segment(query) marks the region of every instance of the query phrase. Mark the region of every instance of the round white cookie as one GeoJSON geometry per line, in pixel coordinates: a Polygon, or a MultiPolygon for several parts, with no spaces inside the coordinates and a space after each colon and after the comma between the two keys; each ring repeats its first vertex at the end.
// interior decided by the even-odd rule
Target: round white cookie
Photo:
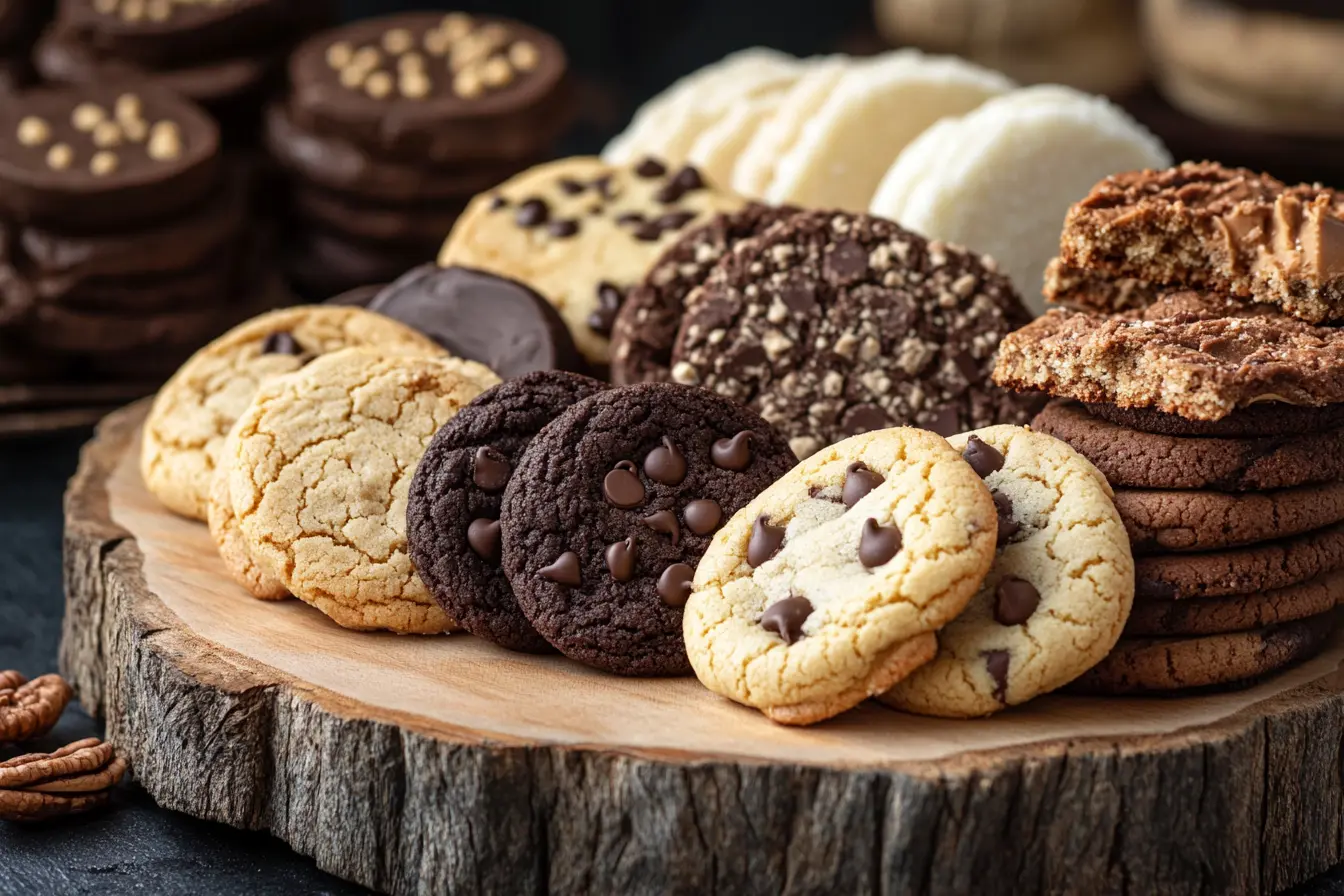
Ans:
{"type": "Polygon", "coordinates": [[[938,655],[878,699],[893,707],[923,714],[951,717],[981,717],[1062,687],[1102,660],[1116,644],[1130,613],[1134,595],[1134,565],[1129,540],[1104,477],[1091,463],[1059,439],[1018,426],[996,426],[953,437],[950,441],[983,476],[999,507],[1001,548],[987,577],[966,609],[938,633],[938,655]]]}
{"type": "Polygon", "coordinates": [[[641,282],[650,266],[688,228],[702,223],[717,212],[738,210],[745,201],[713,186],[693,166],[671,167],[649,158],[631,165],[611,165],[595,157],[572,157],[538,166],[475,198],[453,228],[439,255],[439,264],[472,267],[519,280],[534,288],[556,307],[587,360],[604,365],[609,358],[608,337],[626,290],[641,282]]]}
{"type": "Polygon", "coordinates": [[[988,101],[965,116],[940,123],[912,143],[896,160],[875,193],[869,211],[894,220],[930,238],[966,246],[993,257],[1035,311],[1043,312],[1042,286],[1045,267],[1058,252],[1059,231],[1066,212],[1099,179],[1117,171],[1168,167],[1172,158],[1160,141],[1116,106],[1103,99],[1063,87],[1045,86],[1023,89],[988,101]]]}
{"type": "Polygon", "coordinates": [[[798,140],[809,120],[818,113],[850,65],[848,57],[831,56],[809,60],[805,70],[781,97],[772,115],[758,127],[738,157],[734,166],[730,187],[741,195],[756,198],[762,198],[774,177],[776,164],[798,140]]]}
{"type": "Polygon", "coordinates": [[[817,452],[759,495],[720,530],[696,570],[693,593],[685,607],[683,631],[690,661],[701,682],[718,694],[756,708],[776,722],[806,725],[836,715],[885,690],[935,654],[935,632],[962,611],[988,570],[994,558],[996,522],[993,500],[979,476],[943,438],[922,430],[899,428],[858,435],[817,452]]]}
{"type": "Polygon", "coordinates": [[[146,487],[171,511],[206,521],[209,495],[220,451],[228,434],[265,379],[297,370],[319,355],[349,347],[371,347],[389,351],[415,351],[438,355],[447,355],[432,339],[401,323],[354,306],[299,306],[268,313],[244,322],[195,353],[159,391],[144,426],[140,467],[146,487]]]}

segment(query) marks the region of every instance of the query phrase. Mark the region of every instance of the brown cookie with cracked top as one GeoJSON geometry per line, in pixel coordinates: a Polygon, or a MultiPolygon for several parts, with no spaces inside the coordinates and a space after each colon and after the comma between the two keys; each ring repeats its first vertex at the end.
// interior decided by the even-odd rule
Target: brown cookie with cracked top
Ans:
{"type": "Polygon", "coordinates": [[[1279,589],[1303,583],[1321,574],[1344,568],[1344,524],[1337,525],[1281,540],[1232,550],[1195,554],[1164,554],[1136,558],[1136,594],[1139,599],[1168,600],[1236,595],[1279,589]]]}
{"type": "Polygon", "coordinates": [[[504,569],[520,606],[537,631],[564,654],[583,663],[618,674],[645,676],[682,675],[691,671],[682,635],[682,613],[696,565],[719,528],[761,491],[794,466],[796,461],[782,436],[751,410],[709,391],[665,383],[648,383],[605,390],[572,406],[538,434],[515,467],[507,487],[501,512],[504,569]]]}
{"type": "Polygon", "coordinates": [[[1344,481],[1281,490],[1235,494],[1207,491],[1142,489],[1116,489],[1113,501],[1123,520],[1135,553],[1187,552],[1217,550],[1248,545],[1304,533],[1344,521],[1344,481]]]}
{"type": "Polygon", "coordinates": [[[1087,404],[1087,409],[1092,415],[1120,426],[1146,433],[1184,437],[1201,437],[1212,436],[1238,438],[1273,437],[1313,434],[1344,428],[1344,404],[1330,404],[1317,407],[1286,404],[1281,402],[1265,402],[1235,409],[1228,416],[1216,421],[1197,421],[1149,408],[1123,408],[1107,403],[1087,404]]]}
{"type": "Polygon", "coordinates": [[[1344,428],[1311,435],[1245,439],[1227,438],[1190,438],[1138,432],[1095,418],[1074,401],[1051,402],[1032,422],[1032,427],[1062,439],[1093,462],[1115,488],[1170,489],[1210,489],[1232,492],[1259,491],[1288,488],[1344,478],[1344,428]]]}
{"type": "Polygon", "coordinates": [[[1274,625],[1324,613],[1344,601],[1344,572],[1334,571],[1301,584],[1259,593],[1173,601],[1139,601],[1134,605],[1125,628],[1127,636],[1154,636],[1199,635],[1241,631],[1274,625]]]}
{"type": "Polygon", "coordinates": [[[1031,319],[1012,286],[986,259],[940,241],[930,241],[887,220],[867,215],[820,211],[801,213],[737,247],[710,273],[693,306],[684,316],[673,352],[672,376],[676,382],[699,385],[748,404],[783,431],[799,457],[857,433],[905,424],[931,429],[944,436],[996,423],[1024,423],[1036,404],[1035,398],[1008,393],[989,382],[1000,337],[1031,319]]]}
{"type": "Polygon", "coordinates": [[[549,652],[554,648],[527,622],[501,565],[501,507],[506,487],[526,448],[546,425],[572,405],[607,388],[603,383],[575,374],[545,371],[526,374],[485,391],[459,412],[433,437],[414,474],[407,505],[407,540],[414,564],[434,600],[469,632],[510,649],[529,652],[549,652]]]}
{"type": "Polygon", "coordinates": [[[1111,695],[1188,692],[1218,686],[1247,686],[1264,676],[1315,655],[1333,633],[1338,615],[1332,610],[1320,615],[1250,631],[1191,637],[1155,638],[1122,638],[1110,655],[1067,688],[1073,693],[1111,695]]]}
{"type": "Polygon", "coordinates": [[[791,206],[774,207],[752,202],[735,212],[721,213],[706,223],[684,232],[651,267],[643,282],[628,293],[614,321],[611,339],[611,371],[613,382],[620,385],[649,381],[667,381],[671,379],[671,356],[688,298],[719,260],[741,241],[757,235],[801,210],[791,206]]]}

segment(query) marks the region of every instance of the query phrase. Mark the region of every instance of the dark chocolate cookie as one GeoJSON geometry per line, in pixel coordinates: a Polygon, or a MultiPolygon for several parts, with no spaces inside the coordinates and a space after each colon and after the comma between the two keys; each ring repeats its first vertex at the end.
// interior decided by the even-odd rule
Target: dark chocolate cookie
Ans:
{"type": "Polygon", "coordinates": [[[566,56],[555,38],[525,24],[501,18],[419,12],[362,20],[320,34],[301,44],[290,59],[290,114],[297,125],[311,132],[348,139],[385,157],[437,163],[477,160],[521,159],[538,155],[564,130],[573,114],[565,95],[566,56]]]}
{"type": "Polygon", "coordinates": [[[469,632],[513,650],[547,653],[552,647],[534,629],[519,607],[500,562],[501,536],[500,511],[506,485],[528,445],[546,424],[577,402],[605,389],[606,385],[579,375],[541,370],[508,381],[483,392],[435,435],[417,468],[412,484],[407,509],[407,537],[413,562],[435,601],[469,632]]]}
{"type": "Polygon", "coordinates": [[[1324,613],[1344,601],[1344,572],[1335,571],[1295,586],[1251,594],[1174,601],[1142,600],[1135,603],[1125,628],[1127,636],[1166,636],[1215,634],[1260,628],[1324,613]]]}
{"type": "Polygon", "coordinates": [[[99,86],[32,90],[0,105],[0,210],[13,220],[79,231],[153,221],[197,206],[217,186],[219,171],[219,130],[206,113],[195,105],[156,86],[138,84],[133,87],[99,86]]]}
{"type": "Polygon", "coordinates": [[[1279,490],[1236,494],[1208,491],[1145,489],[1117,489],[1113,497],[1136,553],[1182,552],[1219,550],[1292,536],[1344,521],[1344,481],[1279,490]]]}
{"type": "Polygon", "coordinates": [[[379,292],[367,305],[368,309],[397,319],[427,334],[457,356],[484,363],[505,380],[533,371],[554,369],[580,371],[587,369],[565,324],[553,306],[533,290],[518,281],[463,267],[440,268],[430,263],[415,268],[379,292]]]}
{"type": "Polygon", "coordinates": [[[413,267],[432,260],[433,253],[419,252],[392,247],[378,247],[307,227],[297,235],[286,257],[286,272],[300,292],[312,300],[319,301],[347,290],[370,284],[392,282],[413,267]]]}
{"type": "Polygon", "coordinates": [[[1270,437],[1313,434],[1344,428],[1344,404],[1311,407],[1272,402],[1239,408],[1218,421],[1200,421],[1190,420],[1150,408],[1123,408],[1110,404],[1087,404],[1088,411],[1095,416],[1120,426],[1148,433],[1184,437],[1205,437],[1209,436],[1239,438],[1270,437]]]}
{"type": "Polygon", "coordinates": [[[410,202],[399,205],[386,204],[352,199],[338,193],[297,183],[291,193],[294,208],[298,216],[318,227],[359,240],[380,244],[421,248],[431,253],[438,249],[465,207],[465,201],[410,202]]]}
{"type": "Polygon", "coordinates": [[[719,214],[705,224],[684,232],[653,265],[642,283],[628,292],[613,325],[611,340],[611,371],[613,382],[620,385],[649,381],[669,381],[671,357],[687,298],[703,281],[715,264],[738,242],[760,234],[776,223],[798,213],[799,209],[789,206],[773,207],[757,203],[750,203],[739,211],[719,214]]]}
{"type": "Polygon", "coordinates": [[[1205,688],[1250,685],[1263,676],[1283,669],[1312,656],[1325,644],[1336,625],[1337,615],[1334,611],[1262,629],[1196,637],[1152,638],[1122,638],[1109,656],[1067,688],[1073,693],[1111,695],[1189,692],[1205,688]]]}
{"type": "Polygon", "coordinates": [[[1234,550],[1195,554],[1169,554],[1136,558],[1136,596],[1141,599],[1172,600],[1245,594],[1278,589],[1300,584],[1324,573],[1344,568],[1344,523],[1282,540],[1234,550]]]}
{"type": "Polygon", "coordinates": [[[504,534],[504,567],[518,601],[535,628],[565,655],[597,668],[625,675],[678,675],[690,672],[682,635],[682,612],[696,565],[718,527],[796,463],[783,437],[752,411],[710,392],[671,384],[651,383],[608,390],[578,403],[546,427],[526,450],[507,488],[501,517],[504,534]]]}
{"type": "Polygon", "coordinates": [[[739,246],[713,270],[683,320],[673,352],[672,376],[676,382],[699,385],[751,406],[785,433],[800,457],[856,433],[909,423],[947,435],[992,424],[1026,422],[1037,399],[1003,391],[989,382],[999,338],[1031,319],[1009,281],[979,256],[938,241],[931,242],[883,218],[835,212],[810,212],[797,215],[739,246]]]}
{"type": "Polygon", "coordinates": [[[1070,401],[1053,401],[1032,422],[1032,427],[1061,439],[1092,461],[1114,487],[1154,489],[1210,489],[1233,492],[1279,489],[1344,479],[1344,428],[1309,435],[1256,438],[1184,437],[1138,432],[1092,416],[1080,404],[1070,401]]]}

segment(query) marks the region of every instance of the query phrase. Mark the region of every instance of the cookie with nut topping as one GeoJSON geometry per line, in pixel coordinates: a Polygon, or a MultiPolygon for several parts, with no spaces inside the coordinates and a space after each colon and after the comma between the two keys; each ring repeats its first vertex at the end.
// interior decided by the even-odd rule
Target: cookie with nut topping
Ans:
{"type": "Polygon", "coordinates": [[[584,357],[597,364],[607,364],[612,327],[627,292],[642,280],[650,266],[684,231],[707,221],[713,214],[741,209],[745,201],[708,183],[694,167],[671,168],[651,158],[632,165],[610,165],[595,157],[571,157],[533,168],[473,200],[445,242],[438,258],[442,267],[455,264],[487,270],[530,284],[558,308],[584,357]]]}
{"type": "Polygon", "coordinates": [[[995,558],[997,512],[987,485],[958,451],[936,434],[911,428],[897,428],[856,436],[817,452],[759,495],[723,527],[699,563],[684,617],[684,636],[691,664],[702,683],[717,694],[757,709],[779,724],[810,724],[837,715],[886,690],[933,657],[938,647],[934,633],[955,618],[972,598],[995,558]]]}
{"type": "Polygon", "coordinates": [[[138,84],[134,86],[36,89],[6,102],[0,110],[0,214],[14,221],[84,231],[94,228],[118,227],[163,219],[197,206],[217,185],[219,178],[219,130],[198,106],[156,87],[138,84]]]}
{"type": "Polygon", "coordinates": [[[672,380],[701,386],[748,404],[787,435],[794,451],[802,458],[850,435],[900,425],[920,426],[945,435],[999,422],[1026,422],[1036,401],[996,388],[989,380],[1000,338],[1031,319],[1011,284],[990,259],[953,245],[927,240],[887,220],[868,215],[818,211],[796,215],[758,237],[743,242],[719,263],[690,302],[672,352],[672,380]]]}
{"type": "Polygon", "coordinates": [[[591,666],[623,675],[660,676],[687,674],[689,668],[682,637],[682,612],[698,560],[730,517],[796,463],[782,437],[749,409],[705,391],[660,382],[605,390],[575,404],[539,432],[512,470],[500,512],[503,568],[520,607],[538,633],[567,656],[591,666]]]}
{"type": "Polygon", "coordinates": [[[1116,644],[1130,614],[1134,596],[1134,562],[1126,532],[1105,479],[1093,465],[1064,442],[1023,427],[1002,425],[954,436],[950,441],[990,488],[999,518],[999,549],[992,567],[965,610],[938,632],[938,655],[878,698],[891,707],[923,714],[959,718],[985,716],[1060,688],[1102,660],[1116,644]]]}

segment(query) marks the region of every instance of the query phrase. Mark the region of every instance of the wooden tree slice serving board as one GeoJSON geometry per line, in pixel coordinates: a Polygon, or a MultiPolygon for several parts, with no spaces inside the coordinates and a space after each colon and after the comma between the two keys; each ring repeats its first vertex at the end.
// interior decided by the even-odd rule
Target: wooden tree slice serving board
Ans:
{"type": "Polygon", "coordinates": [[[1026,893],[1031,892],[1270,893],[1309,878],[1344,859],[1344,638],[1322,655],[1248,691],[1176,699],[1046,698],[988,721],[927,720],[868,705],[814,729],[786,729],[712,695],[693,680],[627,680],[594,672],[562,659],[513,655],[466,636],[424,638],[347,632],[298,601],[272,605],[249,599],[225,576],[204,526],[172,517],[145,492],[135,466],[144,402],[110,416],[86,451],[67,496],[66,581],[69,594],[61,663],[87,709],[105,714],[110,739],[129,755],[139,780],[163,806],[244,828],[267,829],[336,874],[391,893],[1026,893]]]}

